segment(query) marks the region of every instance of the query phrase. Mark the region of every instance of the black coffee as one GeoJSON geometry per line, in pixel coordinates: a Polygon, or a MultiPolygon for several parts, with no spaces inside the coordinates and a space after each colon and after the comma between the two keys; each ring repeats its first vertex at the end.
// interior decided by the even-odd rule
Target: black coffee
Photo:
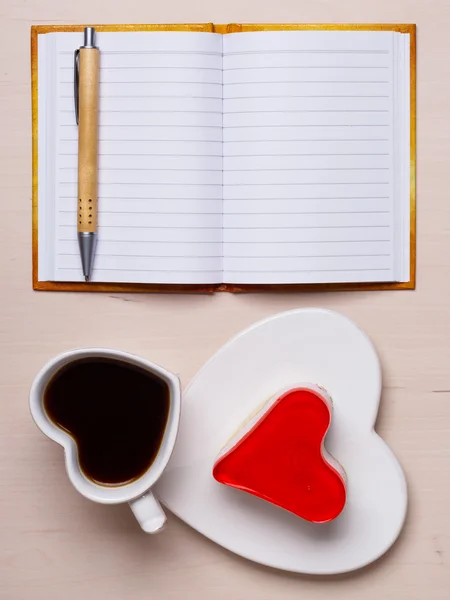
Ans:
{"type": "Polygon", "coordinates": [[[126,484],[142,476],[154,461],[160,447],[168,418],[170,400],[169,387],[165,381],[142,368],[114,359],[92,357],[73,361],[61,368],[48,383],[44,393],[44,408],[49,418],[58,426],[69,433],[76,443],[78,450],[78,458],[81,469],[88,478],[99,484],[116,486],[126,484]]]}

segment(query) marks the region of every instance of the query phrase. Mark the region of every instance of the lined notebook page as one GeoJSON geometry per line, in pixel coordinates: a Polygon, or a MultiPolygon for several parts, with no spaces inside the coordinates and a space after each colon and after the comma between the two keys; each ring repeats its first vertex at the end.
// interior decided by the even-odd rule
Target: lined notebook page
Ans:
{"type": "Polygon", "coordinates": [[[231,283],[302,283],[388,281],[394,279],[393,170],[393,32],[285,31],[242,33],[224,36],[223,80],[224,84],[223,120],[224,176],[224,281],[231,283]]]}
{"type": "MultiPolygon", "coordinates": [[[[92,280],[114,282],[213,283],[222,282],[222,35],[187,32],[133,32],[129,33],[98,33],[97,43],[101,50],[100,87],[99,178],[99,238],[92,280]]],[[[39,280],[82,281],[77,241],[76,218],[78,130],[75,122],[73,92],[73,51],[83,43],[82,33],[62,33],[39,36],[39,219],[40,225],[39,280]]]]}

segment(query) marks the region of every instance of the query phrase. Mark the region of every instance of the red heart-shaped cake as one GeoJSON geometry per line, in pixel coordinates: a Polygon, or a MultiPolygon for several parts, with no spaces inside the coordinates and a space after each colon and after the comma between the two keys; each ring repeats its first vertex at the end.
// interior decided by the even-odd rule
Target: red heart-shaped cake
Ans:
{"type": "Polygon", "coordinates": [[[330,521],[338,516],[344,508],[346,497],[345,475],[341,467],[325,450],[324,439],[331,422],[331,400],[324,390],[314,385],[303,385],[274,396],[230,441],[218,456],[213,468],[213,476],[220,483],[247,492],[283,508],[310,522],[321,523],[330,521]]]}

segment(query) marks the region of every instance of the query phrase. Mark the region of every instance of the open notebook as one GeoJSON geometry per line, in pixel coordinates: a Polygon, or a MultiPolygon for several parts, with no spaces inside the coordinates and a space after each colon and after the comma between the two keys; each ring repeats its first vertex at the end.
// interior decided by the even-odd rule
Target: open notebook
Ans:
{"type": "Polygon", "coordinates": [[[363,284],[414,287],[413,265],[411,141],[411,26],[404,33],[393,30],[336,30],[242,31],[225,35],[206,31],[104,31],[98,27],[97,41],[100,51],[99,238],[92,280],[87,286],[83,281],[76,235],[77,139],[73,94],[73,53],[82,43],[82,30],[58,32],[51,28],[35,28],[35,198],[36,210],[34,282],[35,289],[147,289],[137,284],[201,286],[205,289],[250,289],[254,286],[313,284],[363,284]]]}

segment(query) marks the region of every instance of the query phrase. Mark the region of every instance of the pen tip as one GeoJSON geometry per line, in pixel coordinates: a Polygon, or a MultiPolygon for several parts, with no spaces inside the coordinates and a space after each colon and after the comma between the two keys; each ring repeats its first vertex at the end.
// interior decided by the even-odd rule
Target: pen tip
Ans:
{"type": "Polygon", "coordinates": [[[88,282],[89,281],[89,277],[87,274],[85,277],[85,282],[88,282]]]}

